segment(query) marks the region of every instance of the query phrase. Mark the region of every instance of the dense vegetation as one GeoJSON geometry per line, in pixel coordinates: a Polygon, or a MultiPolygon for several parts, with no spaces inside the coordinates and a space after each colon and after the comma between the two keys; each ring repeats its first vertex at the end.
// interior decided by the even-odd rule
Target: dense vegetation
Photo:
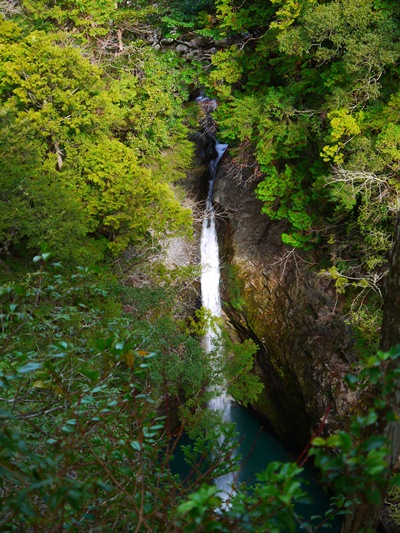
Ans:
{"type": "Polygon", "coordinates": [[[216,3],[217,29],[233,43],[214,55],[209,85],[223,102],[217,111],[221,133],[236,149],[236,156],[246,180],[250,176],[257,185],[257,194],[264,203],[263,210],[271,219],[288,219],[292,229],[281,237],[290,246],[308,248],[319,245],[321,266],[334,278],[338,290],[348,294],[350,321],[368,341],[363,344],[373,346],[379,331],[382,280],[387,270],[387,253],[391,246],[394,219],[399,205],[398,160],[398,65],[400,46],[397,3],[352,0],[322,2],[305,0],[300,2],[274,0],[270,2],[246,2],[222,1],[216,3]]]}
{"type": "MultiPolygon", "coordinates": [[[[379,341],[381,293],[399,200],[400,123],[399,85],[400,31],[398,2],[387,0],[223,0],[169,1],[13,0],[0,2],[0,338],[0,475],[0,528],[5,531],[37,530],[230,531],[293,531],[301,523],[308,532],[324,526],[334,514],[344,513],[354,504],[379,504],[388,479],[388,442],[382,435],[382,420],[393,421],[392,402],[397,374],[392,369],[398,350],[372,355],[379,341]],[[349,376],[349,386],[369,387],[376,397],[347,432],[314,441],[312,452],[334,494],[329,514],[305,524],[293,505],[304,498],[298,464],[270,465],[251,492],[240,487],[225,510],[212,483],[216,476],[235,468],[237,461],[231,457],[233,427],[226,427],[203,408],[224,373],[216,354],[204,355],[199,338],[209,320],[206,312],[196,312],[180,288],[196,280],[197,269],[166,269],[162,262],[162,241],[165,236],[192,236],[192,212],[181,205],[179,184],[190,167],[193,149],[187,135],[197,120],[188,99],[202,87],[220,100],[216,117],[220,138],[229,141],[239,180],[254,182],[266,217],[288,220],[292,229],[281,237],[287,246],[309,250],[318,245],[322,264],[348,298],[351,321],[371,351],[361,377],[349,376]],[[192,61],[161,45],[172,40],[185,41],[201,37],[208,52],[192,61]],[[183,451],[191,470],[184,482],[169,466],[183,432],[193,439],[183,451]]],[[[246,404],[260,388],[251,373],[254,344],[233,345],[222,339],[231,355],[224,371],[233,395],[246,404]]]]}

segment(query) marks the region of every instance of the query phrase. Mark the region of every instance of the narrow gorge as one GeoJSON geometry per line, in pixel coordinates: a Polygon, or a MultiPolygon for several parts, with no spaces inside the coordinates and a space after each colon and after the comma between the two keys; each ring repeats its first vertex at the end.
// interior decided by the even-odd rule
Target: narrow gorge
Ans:
{"type": "MultiPolygon", "coordinates": [[[[216,478],[215,483],[224,506],[228,505],[235,492],[235,485],[243,482],[251,486],[256,482],[256,474],[275,461],[290,462],[296,457],[296,453],[291,453],[285,446],[295,450],[307,444],[313,430],[313,418],[309,415],[309,425],[304,427],[299,424],[308,417],[303,403],[296,403],[289,390],[290,383],[284,381],[278,382],[273,372],[274,366],[269,361],[269,355],[265,347],[266,340],[261,341],[257,333],[261,330],[253,329],[246,316],[246,290],[237,295],[238,285],[234,290],[231,285],[235,283],[244,288],[244,281],[241,275],[247,271],[252,280],[256,277],[245,265],[254,265],[251,255],[242,259],[244,266],[243,273],[238,269],[235,254],[228,256],[225,252],[220,260],[217,225],[220,229],[220,242],[231,250],[235,243],[229,241],[230,212],[243,218],[243,209],[249,214],[249,202],[253,201],[257,209],[257,202],[234,191],[224,168],[219,169],[220,162],[229,145],[219,143],[212,135],[203,133],[199,139],[206,143],[200,147],[200,158],[205,162],[208,169],[208,188],[201,231],[201,303],[215,321],[209,325],[204,339],[205,349],[221,365],[225,356],[219,320],[223,320],[237,339],[251,338],[260,346],[256,356],[255,367],[264,384],[264,392],[251,410],[246,409],[227,394],[227,384],[218,390],[207,406],[220,414],[222,421],[235,425],[237,446],[232,453],[241,457],[238,472],[229,472],[216,478]],[[228,190],[244,199],[244,207],[233,210],[227,208],[228,197],[221,202],[221,183],[228,179],[228,190]],[[237,277],[225,273],[224,286],[225,290],[223,303],[220,296],[221,282],[221,266],[224,273],[235,271],[237,277]],[[236,290],[236,300],[241,298],[243,309],[239,309],[232,300],[232,295],[236,290]],[[223,204],[224,216],[216,218],[216,208],[220,211],[223,204]],[[282,399],[274,404],[274,397],[282,399]],[[213,206],[217,198],[217,208],[213,206]],[[283,419],[283,424],[276,423],[283,419]],[[219,189],[214,188],[219,184],[219,189]]],[[[306,492],[312,499],[313,505],[298,509],[308,517],[329,509],[328,498],[317,481],[318,476],[311,463],[307,463],[302,478],[306,492]]],[[[201,96],[197,100],[205,112],[207,121],[212,125],[212,118],[208,112],[216,108],[216,102],[201,96]]],[[[265,286],[253,311],[263,320],[266,294],[265,286]]],[[[245,237],[241,233],[241,244],[245,247],[254,240],[245,237]]],[[[340,531],[340,520],[331,524],[332,531],[340,531]]],[[[239,224],[243,233],[250,230],[249,226],[239,224]]],[[[314,393],[321,393],[315,384],[314,393]]],[[[265,338],[269,332],[264,328],[265,338]]],[[[306,399],[308,391],[303,392],[306,399]]]]}
{"type": "MultiPolygon", "coordinates": [[[[354,360],[354,341],[343,313],[343,304],[330,276],[319,272],[313,264],[313,255],[283,246],[280,235],[285,229],[285,222],[271,221],[261,213],[262,204],[255,196],[254,190],[257,183],[244,177],[240,180],[232,178],[232,161],[228,151],[219,163],[213,187],[213,198],[218,219],[216,225],[220,249],[222,309],[232,331],[241,340],[251,338],[258,346],[255,362],[255,371],[262,379],[264,389],[258,400],[250,407],[268,422],[284,444],[294,449],[300,449],[306,445],[323,420],[325,425],[324,432],[331,432],[346,424],[356,399],[353,393],[344,385],[343,380],[354,360]]],[[[204,191],[208,170],[201,171],[203,161],[207,164],[214,147],[213,141],[204,134],[193,136],[198,146],[196,169],[188,186],[194,190],[204,191]]],[[[208,130],[215,132],[209,113],[205,119],[208,130]]]]}
{"type": "Polygon", "coordinates": [[[335,533],[400,532],[400,381],[400,70],[400,3],[387,0],[161,0],[102,0],[0,0],[0,527],[1,531],[112,531],[168,533],[221,532],[277,533],[318,532],[331,524],[335,533]]]}

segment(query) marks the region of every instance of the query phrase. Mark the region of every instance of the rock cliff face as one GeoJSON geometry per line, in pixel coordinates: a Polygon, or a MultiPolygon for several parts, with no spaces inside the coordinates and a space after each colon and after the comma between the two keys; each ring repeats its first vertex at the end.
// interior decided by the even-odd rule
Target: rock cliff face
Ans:
{"type": "Polygon", "coordinates": [[[268,419],[277,433],[288,445],[303,446],[318,427],[328,409],[329,415],[323,431],[329,431],[343,425],[355,400],[343,384],[343,378],[354,358],[350,331],[346,325],[341,310],[342,304],[329,277],[320,274],[313,262],[312,254],[302,254],[282,245],[280,235],[286,228],[285,222],[270,221],[261,211],[262,203],[256,199],[254,192],[255,184],[231,179],[228,172],[229,156],[221,162],[215,185],[214,200],[221,213],[218,229],[223,280],[221,289],[225,312],[231,324],[241,338],[250,337],[260,346],[254,367],[265,385],[264,391],[256,404],[252,406],[257,412],[268,419]]]}

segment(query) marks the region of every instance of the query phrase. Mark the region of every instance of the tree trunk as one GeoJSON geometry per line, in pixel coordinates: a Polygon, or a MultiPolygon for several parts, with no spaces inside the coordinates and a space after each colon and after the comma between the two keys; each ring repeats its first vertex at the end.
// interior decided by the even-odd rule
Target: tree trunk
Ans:
{"type": "MultiPolygon", "coordinates": [[[[386,282],[380,347],[383,351],[387,351],[392,347],[400,344],[400,214],[398,214],[395,226],[394,243],[390,258],[390,267],[386,282]]],[[[362,503],[355,507],[352,513],[345,518],[341,532],[348,533],[375,531],[379,518],[382,507],[382,503],[378,505],[374,505],[370,503],[362,503]]],[[[392,422],[387,424],[384,429],[384,433],[391,442],[391,452],[387,459],[390,470],[393,468],[399,456],[400,446],[400,422],[392,422]]],[[[400,406],[400,391],[395,389],[391,403],[395,406],[400,406]]]]}

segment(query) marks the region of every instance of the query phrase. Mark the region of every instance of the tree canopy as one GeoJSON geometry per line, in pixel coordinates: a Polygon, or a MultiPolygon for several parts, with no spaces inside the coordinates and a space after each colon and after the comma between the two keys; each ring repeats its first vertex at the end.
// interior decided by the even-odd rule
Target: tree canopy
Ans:
{"type": "Polygon", "coordinates": [[[83,252],[78,250],[87,237],[96,240],[88,245],[97,248],[95,259],[100,257],[106,247],[114,253],[122,252],[129,243],[142,239],[151,232],[161,233],[169,229],[189,230],[188,212],[182,209],[165,177],[147,167],[144,159],[153,155],[153,167],[160,150],[185,144],[184,129],[179,120],[183,86],[178,82],[176,73],[169,73],[154,53],[136,53],[136,72],[129,76],[115,66],[93,61],[65,29],[56,33],[34,30],[27,32],[13,22],[3,19],[1,29],[0,59],[2,72],[0,92],[4,125],[2,196],[8,207],[2,210],[1,220],[3,248],[8,251],[11,245],[24,242],[30,250],[37,248],[40,239],[47,242],[62,258],[78,256],[83,252]],[[39,230],[35,217],[45,222],[46,227],[39,230]],[[16,153],[21,157],[19,165],[15,165],[16,153]],[[76,225],[70,226],[67,220],[76,220],[76,225]],[[45,198],[61,199],[52,203],[45,198]],[[24,214],[16,207],[18,202],[24,214]],[[108,242],[101,242],[103,235],[108,242]]]}
{"type": "Polygon", "coordinates": [[[350,528],[370,506],[378,506],[387,487],[398,426],[398,343],[395,304],[398,300],[398,225],[388,284],[392,293],[386,301],[382,351],[378,351],[383,288],[399,205],[400,135],[400,6],[393,0],[214,0],[148,2],[144,0],[12,0],[0,2],[0,407],[0,525],[10,531],[37,529],[108,530],[115,528],[138,531],[295,531],[299,524],[308,531],[320,529],[335,516],[349,515],[345,527],[350,528]],[[250,491],[240,486],[224,509],[213,479],[239,467],[233,444],[234,428],[204,409],[215,385],[228,382],[228,392],[244,405],[255,398],[262,388],[253,371],[254,342],[233,343],[222,335],[220,344],[229,354],[226,363],[203,351],[199,338],[210,317],[183,298],[177,284],[196,286],[198,273],[192,266],[170,271],[156,260],[166,236],[191,237],[193,213],[180,202],[179,184],[189,170],[194,150],[188,135],[198,120],[189,101],[204,90],[220,102],[214,115],[220,139],[230,144],[230,153],[243,171],[238,177],[254,189],[266,218],[288,222],[282,245],[314,255],[314,264],[330,276],[348,303],[350,324],[361,339],[359,351],[365,350],[360,377],[350,373],[346,383],[369,398],[349,424],[349,430],[315,438],[307,448],[334,494],[330,511],[307,522],[294,505],[305,497],[300,479],[303,463],[271,464],[250,491]],[[193,440],[180,450],[191,470],[184,482],[171,468],[183,433],[193,440]]]}

